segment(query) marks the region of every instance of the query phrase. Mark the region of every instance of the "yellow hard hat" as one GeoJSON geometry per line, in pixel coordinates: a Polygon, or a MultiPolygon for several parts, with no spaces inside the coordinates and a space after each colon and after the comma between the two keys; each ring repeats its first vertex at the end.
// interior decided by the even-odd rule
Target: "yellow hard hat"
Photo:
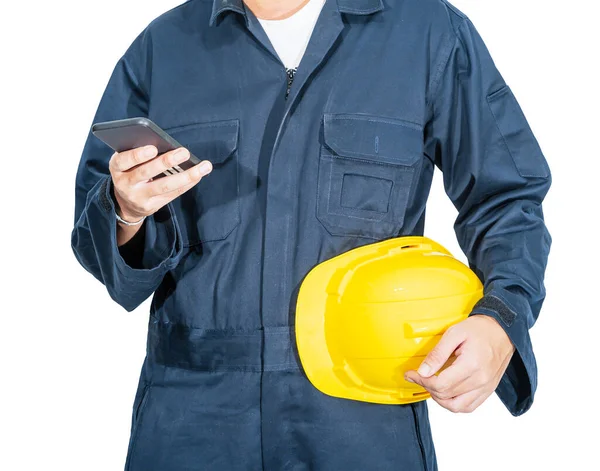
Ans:
{"type": "Polygon", "coordinates": [[[426,399],[431,396],[425,389],[404,379],[404,372],[417,368],[448,327],[466,318],[475,304],[483,296],[483,287],[477,276],[465,265],[453,257],[444,247],[425,237],[410,236],[396,238],[359,247],[319,264],[310,271],[301,284],[297,300],[295,325],[297,345],[301,362],[307,376],[313,385],[323,393],[337,397],[386,404],[404,404],[426,399]]]}

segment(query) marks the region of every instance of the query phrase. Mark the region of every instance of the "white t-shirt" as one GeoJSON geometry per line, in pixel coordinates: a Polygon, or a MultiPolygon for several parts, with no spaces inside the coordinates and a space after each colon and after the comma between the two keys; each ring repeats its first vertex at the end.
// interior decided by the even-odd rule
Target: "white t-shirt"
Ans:
{"type": "Polygon", "coordinates": [[[326,0],[310,0],[302,8],[291,16],[287,18],[279,20],[272,20],[258,19],[286,69],[296,69],[298,66],[305,51],[317,20],[325,1],[326,0]]]}

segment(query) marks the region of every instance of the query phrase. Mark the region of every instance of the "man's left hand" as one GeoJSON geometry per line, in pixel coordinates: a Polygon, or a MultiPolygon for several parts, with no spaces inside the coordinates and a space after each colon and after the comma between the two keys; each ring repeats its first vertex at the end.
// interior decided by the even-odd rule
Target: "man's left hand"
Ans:
{"type": "Polygon", "coordinates": [[[405,378],[424,387],[438,404],[453,412],[472,412],[494,392],[514,353],[514,346],[505,331],[495,319],[489,316],[476,314],[459,323],[452,326],[445,332],[436,346],[426,357],[417,371],[411,370],[406,373],[405,378]],[[448,362],[453,354],[456,357],[452,363],[438,375],[435,374],[448,362]]]}

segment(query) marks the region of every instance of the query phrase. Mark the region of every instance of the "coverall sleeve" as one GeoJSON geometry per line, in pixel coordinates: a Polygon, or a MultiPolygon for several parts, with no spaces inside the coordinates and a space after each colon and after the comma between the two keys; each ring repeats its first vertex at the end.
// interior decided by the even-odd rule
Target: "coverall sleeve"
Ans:
{"type": "Polygon", "coordinates": [[[459,212],[454,226],[458,241],[472,268],[484,284],[484,296],[470,313],[492,316],[504,328],[516,349],[511,361],[496,390],[497,394],[511,414],[518,416],[527,411],[532,404],[537,383],[537,369],[529,332],[538,317],[545,296],[544,275],[552,239],[543,221],[542,202],[550,187],[551,177],[549,167],[514,95],[498,71],[482,39],[469,19],[465,18],[449,43],[438,69],[438,77],[432,79],[430,105],[431,113],[425,128],[426,153],[442,171],[445,191],[459,212]]]}
{"type": "MultiPolygon", "coordinates": [[[[113,152],[110,148],[92,134],[90,129],[83,151],[76,177],[74,228],[71,237],[72,249],[79,263],[105,285],[111,298],[128,311],[135,309],[157,289],[167,271],[177,264],[182,252],[180,228],[170,203],[144,221],[144,225],[134,239],[120,247],[117,246],[116,234],[117,228],[114,194],[108,164],[113,152]]],[[[99,104],[93,122],[99,122],[134,117],[147,116],[148,108],[147,82],[142,80],[149,76],[147,55],[148,39],[143,31],[116,64],[99,104]]]]}

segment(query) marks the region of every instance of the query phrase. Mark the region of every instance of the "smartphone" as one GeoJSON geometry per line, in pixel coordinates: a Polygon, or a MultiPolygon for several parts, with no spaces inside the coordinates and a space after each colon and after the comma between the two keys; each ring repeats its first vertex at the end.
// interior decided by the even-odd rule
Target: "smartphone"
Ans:
{"type": "MultiPolygon", "coordinates": [[[[148,145],[153,145],[157,147],[159,155],[175,149],[181,147],[181,145],[151,120],[144,117],[137,117],[118,120],[96,123],[92,125],[92,133],[115,151],[121,152],[148,145]]],[[[190,152],[190,158],[180,164],[170,168],[152,178],[155,179],[182,172],[201,162],[200,160],[190,152]]]]}

